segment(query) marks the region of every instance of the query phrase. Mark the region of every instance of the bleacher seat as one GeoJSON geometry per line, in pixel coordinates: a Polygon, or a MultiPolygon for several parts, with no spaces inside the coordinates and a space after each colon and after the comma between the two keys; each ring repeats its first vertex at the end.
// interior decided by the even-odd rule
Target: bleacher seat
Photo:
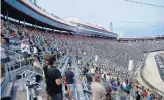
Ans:
{"type": "Polygon", "coordinates": [[[2,88],[1,89],[1,100],[11,100],[12,96],[11,98],[12,95],[11,92],[12,94],[13,82],[10,82],[8,83],[2,88]]]}

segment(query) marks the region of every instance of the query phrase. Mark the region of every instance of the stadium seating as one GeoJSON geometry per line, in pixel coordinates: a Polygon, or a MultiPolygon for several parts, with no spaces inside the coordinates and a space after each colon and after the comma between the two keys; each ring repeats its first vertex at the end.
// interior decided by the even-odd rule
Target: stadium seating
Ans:
{"type": "MultiPolygon", "coordinates": [[[[36,30],[33,28],[28,27],[24,28],[22,26],[12,22],[5,23],[7,22],[2,20],[1,31],[2,29],[2,34],[4,34],[6,38],[9,38],[9,46],[10,50],[15,53],[10,53],[10,57],[12,60],[6,64],[6,72],[10,72],[14,76],[12,76],[10,81],[19,81],[17,80],[24,78],[21,76],[23,71],[29,70],[33,67],[31,63],[25,63],[22,61],[23,55],[22,55],[20,46],[22,40],[30,41],[31,42],[30,47],[32,49],[34,45],[37,45],[43,53],[47,52],[52,53],[51,49],[54,47],[56,50],[57,48],[60,53],[60,55],[65,54],[69,55],[73,58],[72,60],[77,62],[76,56],[80,61],[81,59],[81,64],[80,69],[81,68],[85,67],[89,62],[89,67],[95,66],[92,64],[96,64],[96,67],[100,67],[98,68],[102,70],[102,73],[106,72],[111,74],[111,78],[110,81],[115,78],[119,77],[122,82],[126,77],[130,80],[130,78],[128,72],[127,72],[129,60],[133,60],[134,64],[134,69],[138,68],[144,57],[145,52],[150,51],[164,50],[164,40],[157,40],[151,41],[153,40],[138,41],[134,42],[132,41],[124,42],[122,41],[120,42],[116,40],[100,39],[96,39],[88,37],[84,37],[67,35],[62,35],[41,30],[36,30]],[[12,37],[12,31],[14,31],[16,35],[16,37],[12,37]],[[98,55],[98,61],[94,61],[95,57],[95,55],[98,55]],[[22,30],[24,29],[24,33],[22,30]],[[84,56],[84,52],[86,53],[84,56]]],[[[61,70],[64,71],[64,67],[62,67],[68,63],[65,63],[67,58],[62,58],[62,59],[59,64],[61,70]]],[[[3,97],[11,95],[7,92],[5,92],[9,94],[5,94],[1,97],[3,97]]],[[[31,51],[31,56],[35,55],[31,51]]],[[[44,62],[42,58],[40,63],[44,62]]],[[[3,91],[8,91],[8,89],[4,89],[3,91]]],[[[88,86],[83,87],[87,89],[88,86]]],[[[115,91],[115,88],[111,90],[115,91]]],[[[5,83],[8,84],[10,83],[5,83]]],[[[6,87],[8,86],[7,84],[6,87]]]]}

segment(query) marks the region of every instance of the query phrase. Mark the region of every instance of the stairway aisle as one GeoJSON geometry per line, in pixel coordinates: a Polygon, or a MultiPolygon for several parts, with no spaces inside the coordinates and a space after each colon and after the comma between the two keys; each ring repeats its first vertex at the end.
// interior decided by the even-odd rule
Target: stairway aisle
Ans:
{"type": "Polygon", "coordinates": [[[82,80],[80,78],[80,72],[76,63],[75,59],[74,57],[73,62],[72,64],[74,65],[72,65],[74,69],[74,71],[76,83],[77,96],[78,100],[85,100],[85,97],[81,83],[82,83],[82,80]]]}

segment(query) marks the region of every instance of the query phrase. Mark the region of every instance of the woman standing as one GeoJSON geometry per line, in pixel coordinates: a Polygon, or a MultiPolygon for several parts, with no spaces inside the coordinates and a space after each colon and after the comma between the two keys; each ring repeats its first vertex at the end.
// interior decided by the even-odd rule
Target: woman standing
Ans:
{"type": "Polygon", "coordinates": [[[35,77],[36,77],[36,80],[37,84],[36,84],[38,89],[40,89],[38,85],[40,84],[38,84],[42,79],[42,75],[41,77],[42,73],[41,66],[39,61],[37,55],[34,55],[34,60],[33,64],[35,72],[37,73],[35,77]],[[39,76],[39,74],[40,74],[40,75],[39,76]]]}

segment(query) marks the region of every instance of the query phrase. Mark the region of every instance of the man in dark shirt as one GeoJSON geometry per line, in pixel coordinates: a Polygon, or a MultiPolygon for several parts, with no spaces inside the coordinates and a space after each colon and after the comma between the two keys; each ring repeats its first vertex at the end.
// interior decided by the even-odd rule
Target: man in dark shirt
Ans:
{"type": "Polygon", "coordinates": [[[92,82],[92,76],[90,72],[88,72],[90,71],[86,72],[85,77],[86,75],[87,82],[87,86],[90,91],[91,89],[91,87],[90,86],[92,82]]]}
{"type": "Polygon", "coordinates": [[[141,97],[138,91],[136,91],[136,100],[141,100],[141,97]]]}
{"type": "Polygon", "coordinates": [[[51,98],[53,100],[63,100],[62,87],[62,86],[61,82],[62,84],[61,77],[62,79],[60,71],[57,69],[55,64],[53,63],[56,62],[56,56],[54,55],[52,56],[51,56],[48,62],[49,66],[48,66],[46,74],[45,74],[47,78],[46,77],[47,90],[48,94],[51,98]]]}
{"type": "Polygon", "coordinates": [[[90,84],[91,85],[92,80],[92,76],[90,72],[89,71],[85,74],[86,76],[88,84],[89,82],[90,84]]]}
{"type": "Polygon", "coordinates": [[[73,80],[74,74],[71,70],[71,68],[68,68],[68,69],[65,73],[67,80],[67,84],[73,84],[74,80],[73,82],[74,78],[73,80]]]}
{"type": "Polygon", "coordinates": [[[83,71],[83,75],[85,75],[88,71],[89,70],[85,67],[83,71]]]}
{"type": "Polygon", "coordinates": [[[67,71],[65,73],[66,78],[67,82],[67,86],[69,95],[69,98],[72,100],[72,93],[74,89],[74,84],[73,86],[74,80],[74,73],[72,72],[70,66],[67,71]]]}

